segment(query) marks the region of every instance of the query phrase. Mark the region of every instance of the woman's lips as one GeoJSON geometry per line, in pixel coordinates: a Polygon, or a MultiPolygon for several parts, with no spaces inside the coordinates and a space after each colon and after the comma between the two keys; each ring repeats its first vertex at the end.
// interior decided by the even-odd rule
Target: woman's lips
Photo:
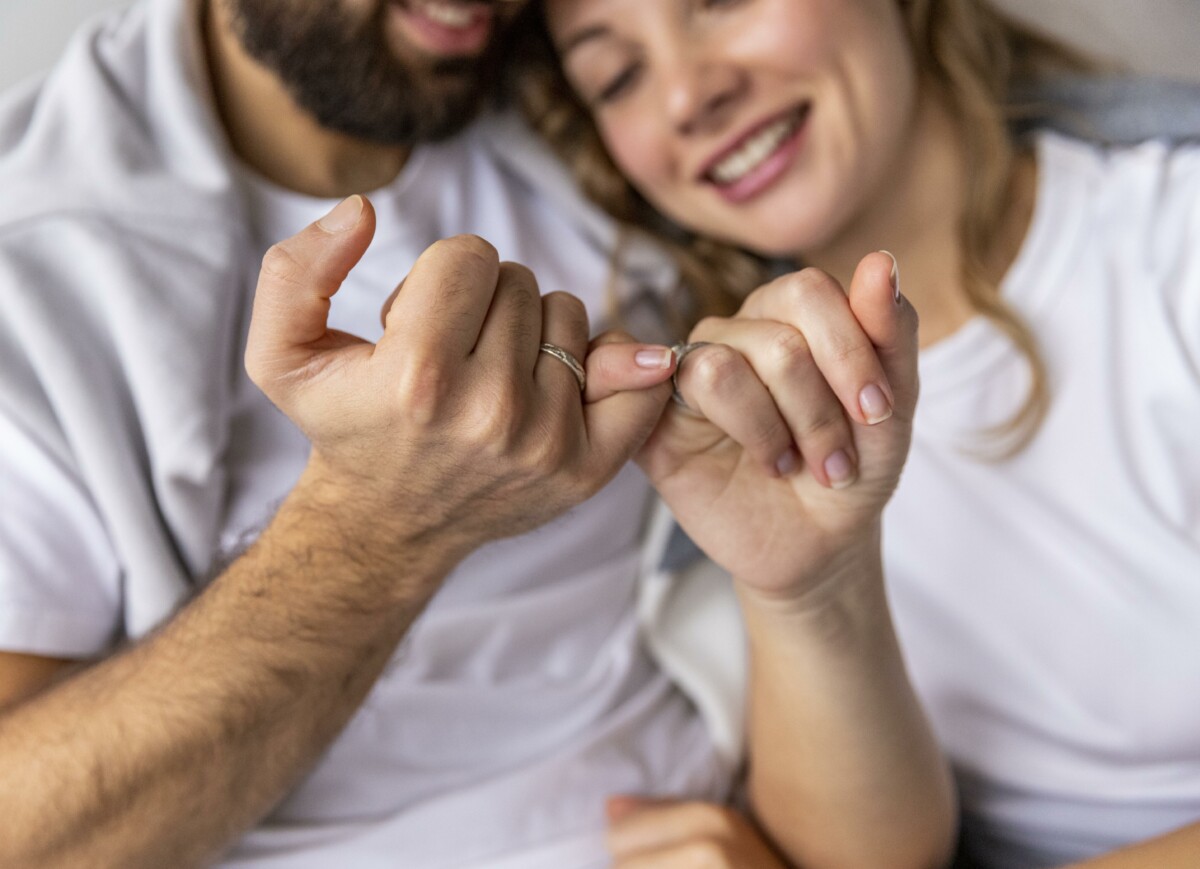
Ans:
{"type": "Polygon", "coordinates": [[[391,16],[399,25],[409,42],[428,54],[449,56],[476,55],[484,49],[491,39],[494,17],[494,7],[491,3],[463,2],[456,0],[394,0],[390,8],[391,16]]]}
{"type": "Polygon", "coordinates": [[[732,203],[741,203],[757,196],[766,190],[791,167],[802,148],[812,107],[805,103],[787,115],[760,125],[751,133],[743,137],[739,145],[724,152],[722,156],[711,161],[703,177],[723,198],[732,203]]]}

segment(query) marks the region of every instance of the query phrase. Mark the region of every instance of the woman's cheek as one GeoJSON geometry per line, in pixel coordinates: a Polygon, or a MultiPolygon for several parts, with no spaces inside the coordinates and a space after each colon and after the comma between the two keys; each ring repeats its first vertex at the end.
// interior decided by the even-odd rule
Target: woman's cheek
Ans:
{"type": "Polygon", "coordinates": [[[667,142],[642,115],[647,111],[643,108],[613,113],[612,119],[606,122],[601,130],[610,155],[620,171],[645,193],[658,192],[669,186],[676,163],[667,142]]]}

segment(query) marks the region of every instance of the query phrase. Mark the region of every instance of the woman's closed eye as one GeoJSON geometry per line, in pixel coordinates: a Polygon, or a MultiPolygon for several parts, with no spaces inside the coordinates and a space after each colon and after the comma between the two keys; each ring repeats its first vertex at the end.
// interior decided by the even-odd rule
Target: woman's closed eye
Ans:
{"type": "Polygon", "coordinates": [[[635,62],[624,67],[607,81],[595,94],[592,99],[592,103],[596,105],[602,105],[614,102],[633,90],[639,80],[643,66],[641,62],[635,62]]]}

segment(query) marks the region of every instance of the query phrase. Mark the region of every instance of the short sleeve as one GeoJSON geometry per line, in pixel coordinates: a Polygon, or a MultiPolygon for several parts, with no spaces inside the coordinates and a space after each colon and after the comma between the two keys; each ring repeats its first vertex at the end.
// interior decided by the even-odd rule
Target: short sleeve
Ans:
{"type": "Polygon", "coordinates": [[[0,650],[69,658],[92,658],[109,648],[120,624],[120,569],[103,524],[81,482],[28,432],[0,412],[0,596],[0,650]]]}

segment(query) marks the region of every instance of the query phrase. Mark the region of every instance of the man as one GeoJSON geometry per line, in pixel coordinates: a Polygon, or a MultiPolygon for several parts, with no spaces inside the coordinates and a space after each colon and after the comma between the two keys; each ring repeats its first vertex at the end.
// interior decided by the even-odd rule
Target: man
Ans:
{"type": "MultiPolygon", "coordinates": [[[[606,398],[615,386],[649,386],[670,376],[664,348],[636,348],[589,372],[587,430],[568,414],[580,391],[567,365],[536,349],[542,339],[584,358],[589,328],[577,303],[558,295],[539,305],[534,280],[477,239],[456,238],[429,251],[404,286],[413,327],[392,341],[401,356],[349,405],[308,392],[299,431],[241,373],[242,339],[262,252],[356,190],[373,190],[374,209],[354,197],[309,233],[355,232],[360,254],[376,225],[374,245],[343,288],[334,324],[362,337],[378,333],[380,307],[423,250],[441,237],[472,231],[533,268],[546,286],[573,289],[601,311],[606,259],[583,235],[560,229],[557,215],[482,143],[487,127],[451,138],[475,114],[511,4],[222,2],[205,4],[154,0],[83,35],[40,91],[10,97],[3,114],[5,200],[0,281],[14,312],[3,328],[4,525],[0,582],[3,703],[16,706],[5,719],[2,865],[176,866],[211,860],[241,837],[229,865],[449,865],[503,857],[556,866],[555,850],[600,849],[598,814],[609,792],[666,790],[720,797],[730,774],[683,697],[638,648],[630,600],[647,489],[629,469],[589,503],[528,541],[482,548],[466,561],[389,665],[395,645],[452,567],[487,541],[533,528],[585,499],[619,471],[661,411],[665,388],[606,398]],[[449,384],[421,379],[468,327],[485,336],[490,357],[449,384]],[[139,643],[22,704],[74,661],[108,657],[123,639],[139,643]],[[423,402],[425,424],[397,443],[395,420],[411,414],[413,393],[423,402]],[[503,378],[518,347],[531,389],[507,392],[503,378]],[[369,480],[352,476],[355,454],[378,450],[369,480]],[[330,465],[309,461],[308,441],[328,438],[330,465]],[[235,561],[194,601],[220,554],[235,561]],[[258,546],[237,557],[284,500],[258,546]],[[534,815],[528,793],[556,795],[534,815]],[[356,710],[386,664],[391,669],[360,711],[356,710]],[[181,605],[185,609],[155,636],[145,636],[181,605]],[[270,821],[246,838],[239,836],[274,808],[270,821]],[[369,445],[387,427],[393,441],[369,445]]],[[[309,342],[313,313],[285,290],[271,340],[309,342]]],[[[350,261],[309,263],[335,290],[350,261]]],[[[267,270],[284,286],[295,264],[277,251],[267,270]]]]}
{"type": "MultiPolygon", "coordinates": [[[[236,867],[508,866],[525,868],[605,865],[602,802],[611,794],[668,794],[722,801],[735,774],[737,703],[714,730],[641,645],[633,611],[649,485],[624,463],[654,427],[668,395],[672,359],[664,348],[610,338],[588,348],[588,319],[578,301],[537,289],[571,289],[599,321],[609,272],[601,222],[576,202],[552,164],[504,117],[466,127],[494,70],[495,47],[515,5],[448,0],[151,0],[84,33],[45,83],[7,97],[0,111],[0,458],[5,514],[0,536],[0,776],[0,866],[236,867]]],[[[917,738],[886,743],[923,764],[944,807],[945,792],[915,705],[899,717],[857,716],[917,738]]],[[[864,735],[856,734],[824,765],[845,780],[911,800],[853,773],[864,735]]],[[[872,683],[877,658],[838,651],[840,682],[872,683]]],[[[799,717],[772,727],[784,742],[807,724],[799,717]]],[[[944,849],[944,822],[927,839],[944,849]]]]}

